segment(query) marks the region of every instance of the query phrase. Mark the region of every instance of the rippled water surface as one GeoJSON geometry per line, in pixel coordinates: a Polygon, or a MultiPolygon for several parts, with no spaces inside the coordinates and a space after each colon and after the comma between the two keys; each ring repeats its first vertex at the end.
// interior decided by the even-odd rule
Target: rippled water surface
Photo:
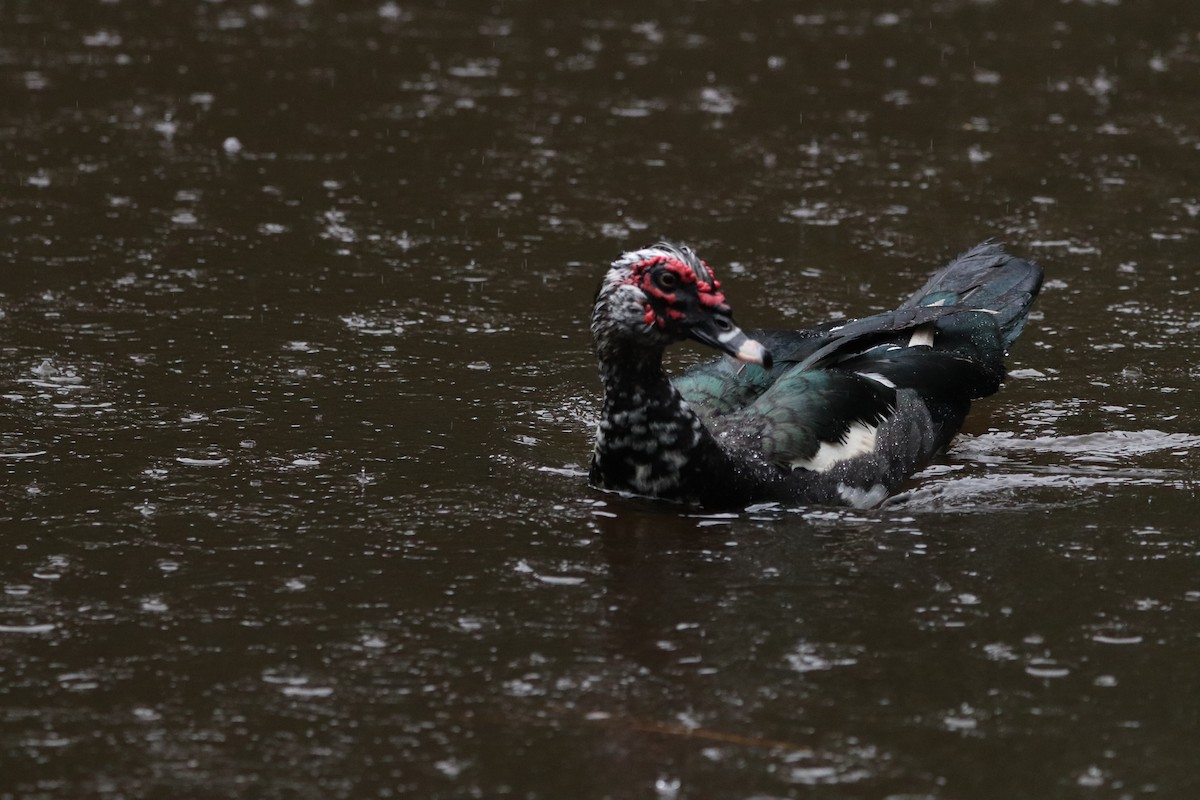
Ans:
{"type": "Polygon", "coordinates": [[[0,0],[0,553],[0,797],[946,798],[1191,798],[1200,793],[1200,551],[1196,531],[1200,188],[1200,8],[1190,0],[944,0],[940,2],[336,3],[325,0],[59,4],[0,0]],[[735,515],[699,515],[591,492],[584,475],[599,392],[585,322],[596,281],[615,254],[665,236],[690,242],[716,267],[744,326],[783,327],[889,308],[952,254],[988,237],[1046,265],[1047,284],[1000,395],[978,404],[953,450],[875,512],[757,507],[735,515]]]}

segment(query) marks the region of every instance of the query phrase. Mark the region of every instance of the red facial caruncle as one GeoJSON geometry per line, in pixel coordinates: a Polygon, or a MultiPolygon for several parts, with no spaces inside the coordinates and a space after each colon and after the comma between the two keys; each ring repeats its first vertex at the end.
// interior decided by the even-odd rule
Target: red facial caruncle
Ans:
{"type": "Polygon", "coordinates": [[[636,286],[649,297],[662,301],[665,305],[665,320],[649,302],[645,305],[646,314],[643,320],[648,324],[656,324],[661,329],[665,329],[668,320],[676,321],[685,317],[684,313],[676,308],[677,298],[676,287],[695,284],[697,297],[702,308],[713,309],[726,307],[725,297],[720,291],[720,283],[705,262],[700,262],[712,278],[711,283],[700,279],[691,266],[676,258],[666,255],[655,255],[637,262],[631,266],[632,273],[627,282],[636,286]]]}

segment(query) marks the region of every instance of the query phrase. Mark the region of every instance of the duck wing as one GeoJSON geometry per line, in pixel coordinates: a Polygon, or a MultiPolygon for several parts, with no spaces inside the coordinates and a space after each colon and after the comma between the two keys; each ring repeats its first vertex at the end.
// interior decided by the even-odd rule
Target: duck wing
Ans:
{"type": "MultiPolygon", "coordinates": [[[[758,398],[782,375],[795,366],[793,361],[776,359],[771,370],[757,365],[744,363],[732,357],[724,357],[694,365],[672,379],[672,383],[692,409],[707,423],[715,417],[725,415],[743,408],[758,398]]],[[[824,341],[818,329],[793,331],[748,331],[747,335],[759,342],[771,353],[787,353],[806,348],[819,348],[824,341]]]]}
{"type": "Polygon", "coordinates": [[[922,434],[905,446],[905,462],[926,459],[945,446],[956,432],[973,399],[995,393],[1004,374],[1001,367],[956,350],[940,350],[924,344],[908,345],[894,342],[896,331],[912,331],[916,337],[929,322],[965,315],[971,320],[954,322],[956,326],[972,330],[972,346],[981,351],[1000,348],[1001,334],[991,315],[968,310],[939,308],[937,315],[881,314],[871,326],[858,324],[846,333],[830,332],[828,340],[790,365],[756,396],[734,411],[712,417],[708,423],[718,438],[733,447],[752,449],[776,467],[824,472],[841,462],[878,450],[881,426],[899,424],[911,426],[913,420],[899,419],[907,414],[919,414],[922,434]],[[901,402],[904,392],[912,396],[910,402],[901,402]]]}
{"type": "Polygon", "coordinates": [[[774,363],[771,369],[744,363],[728,356],[692,366],[671,381],[695,412],[708,424],[713,419],[745,408],[758,399],[782,377],[799,368],[806,369],[843,356],[857,354],[877,344],[908,342],[917,329],[962,312],[961,308],[941,306],[902,309],[860,319],[835,321],[805,330],[748,330],[747,335],[763,344],[773,355],[774,363]]]}
{"type": "MultiPolygon", "coordinates": [[[[1025,325],[1030,308],[1041,287],[1043,272],[1039,266],[1006,254],[1000,245],[989,241],[977,245],[948,263],[902,303],[898,310],[854,320],[840,320],[799,331],[748,331],[749,335],[764,344],[774,357],[774,367],[768,370],[726,358],[694,366],[672,381],[683,396],[704,421],[742,409],[755,401],[782,376],[799,366],[806,368],[869,350],[872,345],[929,343],[938,351],[954,352],[985,364],[989,373],[1003,377],[1003,358],[1025,325]]],[[[892,354],[890,371],[915,369],[917,362],[892,354]]]]}

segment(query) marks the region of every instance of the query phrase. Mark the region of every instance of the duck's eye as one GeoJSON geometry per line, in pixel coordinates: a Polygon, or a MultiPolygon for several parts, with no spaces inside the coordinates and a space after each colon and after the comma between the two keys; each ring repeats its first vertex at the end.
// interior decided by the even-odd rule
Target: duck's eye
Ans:
{"type": "Polygon", "coordinates": [[[674,289],[678,284],[678,277],[672,272],[662,272],[657,275],[656,282],[661,289],[668,290],[674,289]]]}

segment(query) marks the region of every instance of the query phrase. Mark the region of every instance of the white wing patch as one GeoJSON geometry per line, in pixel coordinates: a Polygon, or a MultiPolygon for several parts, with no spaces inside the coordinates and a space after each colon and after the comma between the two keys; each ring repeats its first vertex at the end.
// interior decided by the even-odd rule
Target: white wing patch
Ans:
{"type": "Polygon", "coordinates": [[[857,374],[862,377],[873,381],[891,389],[895,389],[897,388],[896,384],[885,376],[881,374],[873,372],[858,372],[857,374]]]}
{"type": "Polygon", "coordinates": [[[935,324],[926,324],[918,327],[912,332],[908,345],[909,347],[920,346],[932,347],[934,342],[935,324]]]}
{"type": "Polygon", "coordinates": [[[838,463],[873,451],[876,447],[877,435],[877,427],[861,422],[855,422],[849,428],[842,442],[822,442],[817,451],[811,458],[792,461],[792,469],[801,468],[816,472],[825,472],[838,463]]]}

